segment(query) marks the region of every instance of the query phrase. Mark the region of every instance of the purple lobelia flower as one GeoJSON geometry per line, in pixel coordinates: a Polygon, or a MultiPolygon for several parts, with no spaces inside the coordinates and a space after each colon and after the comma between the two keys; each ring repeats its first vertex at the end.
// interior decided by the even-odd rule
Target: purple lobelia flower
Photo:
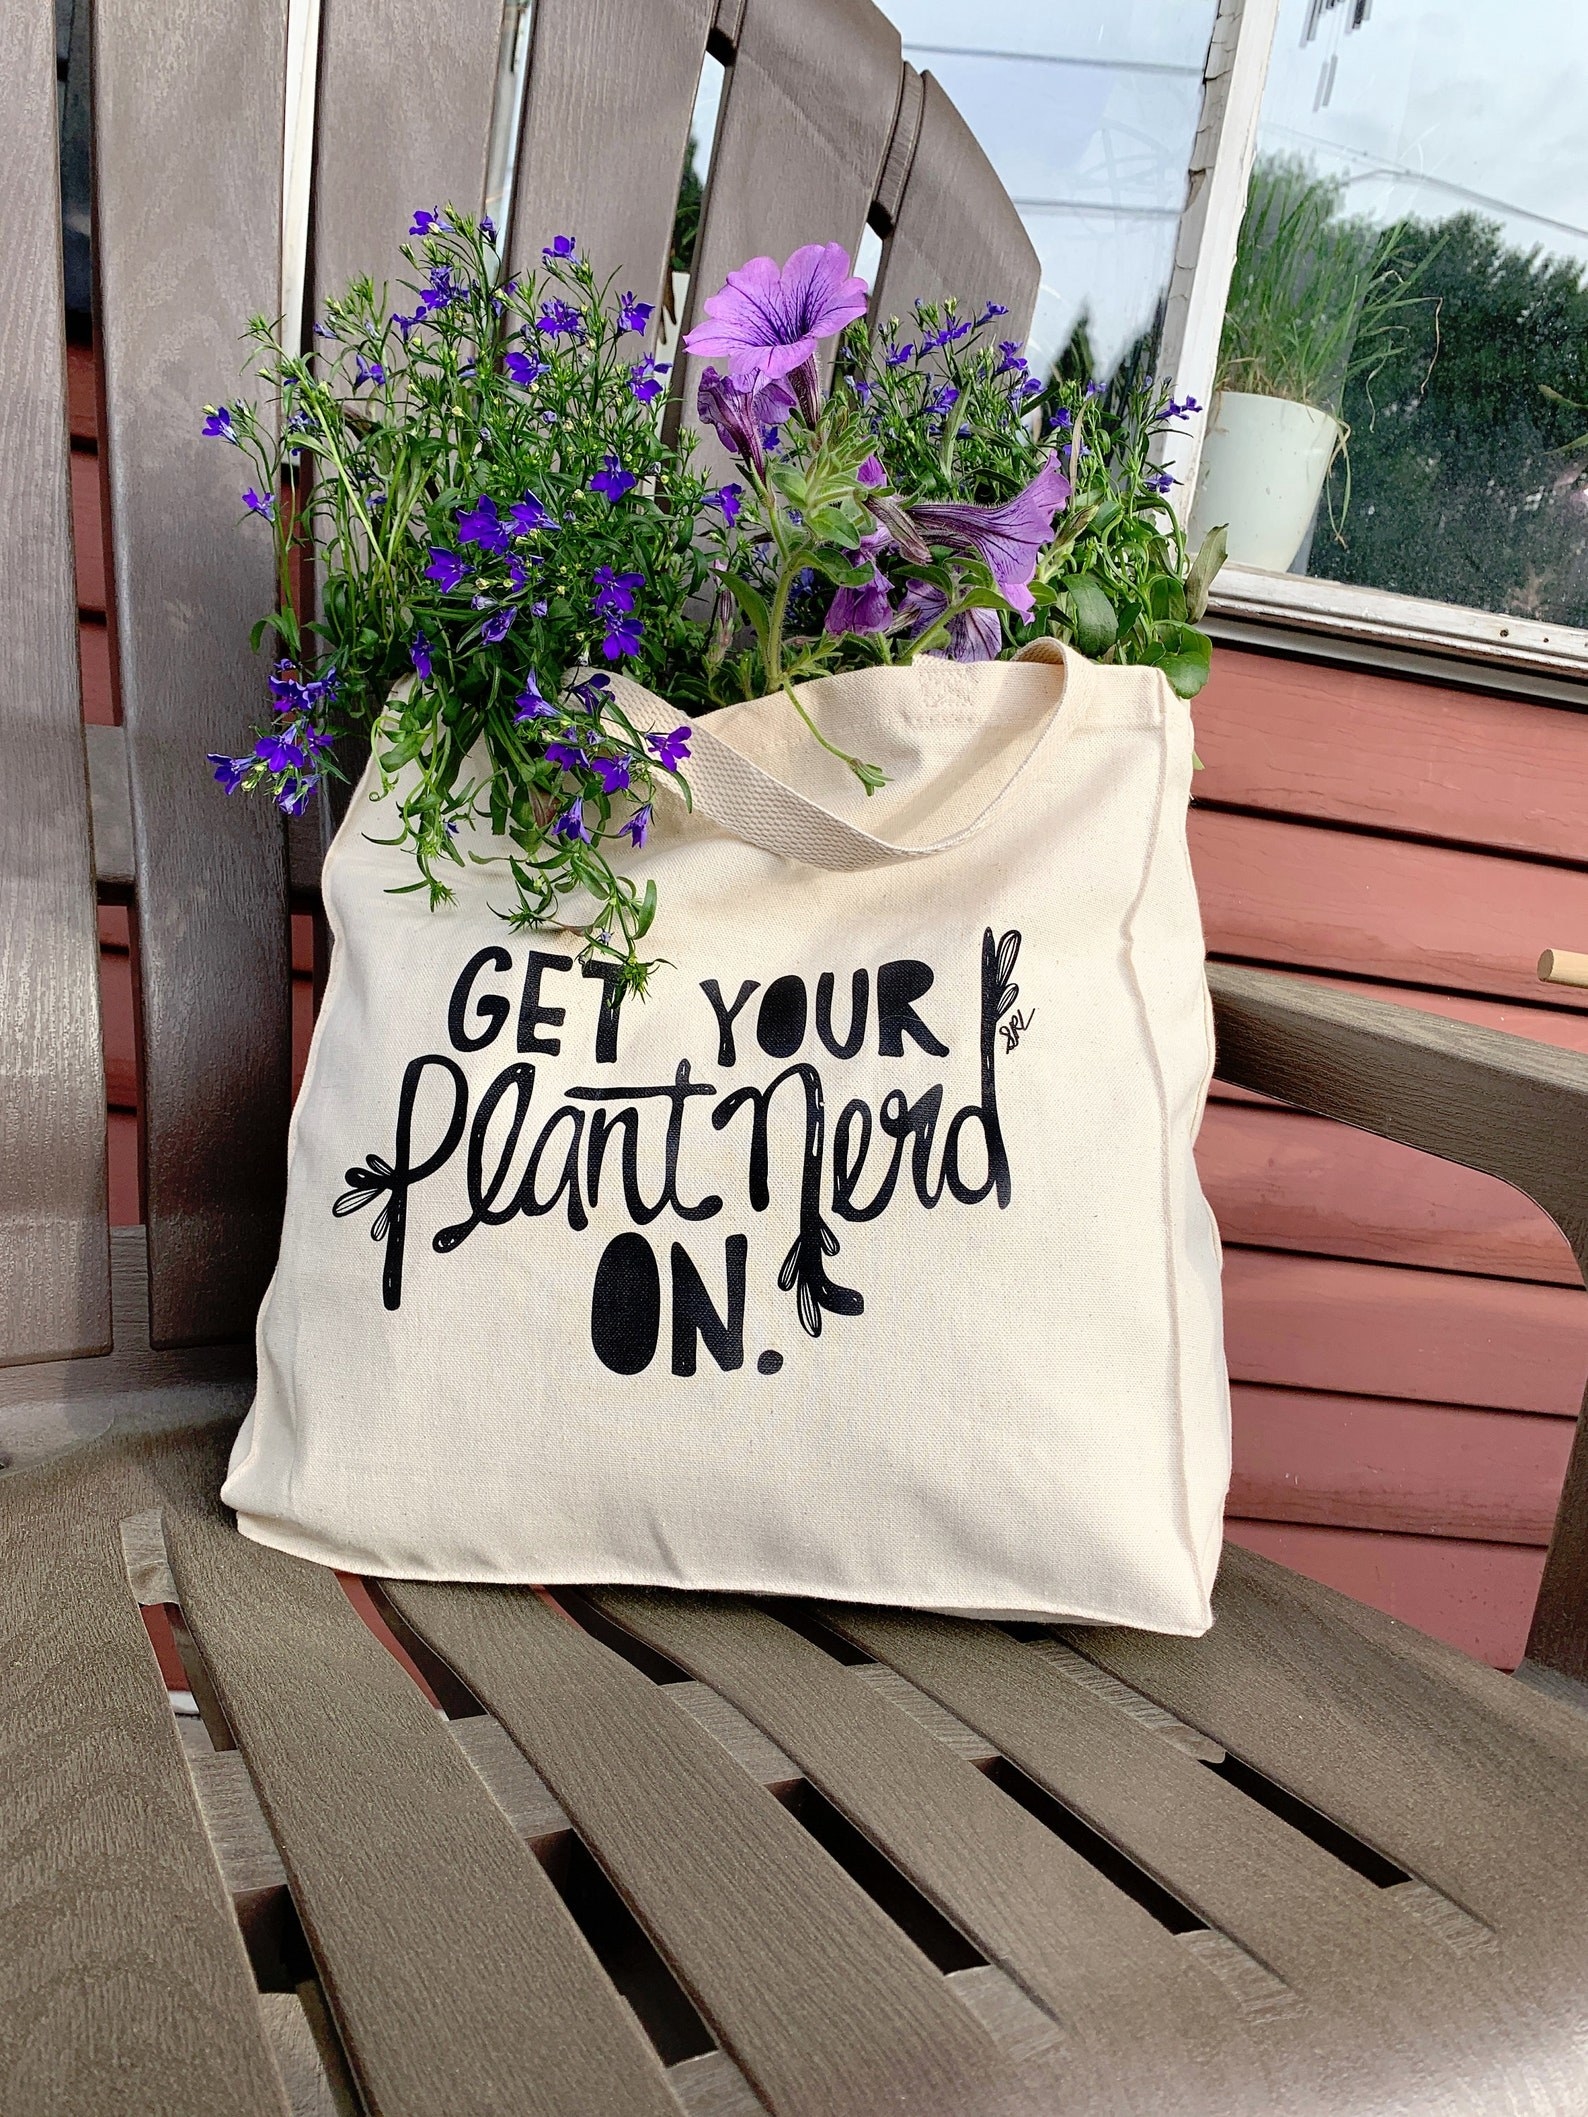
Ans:
{"type": "Polygon", "coordinates": [[[224,406],[208,407],[202,430],[203,436],[223,438],[240,446],[230,410],[224,406]]]}
{"type": "MultiPolygon", "coordinates": [[[[947,655],[955,661],[983,661],[996,659],[1002,648],[1002,629],[997,611],[984,608],[974,608],[960,612],[949,623],[947,655]]],[[[948,604],[944,591],[928,582],[912,582],[899,615],[910,623],[912,637],[918,638],[939,620],[948,604]]]]}
{"type": "Polygon", "coordinates": [[[415,212],[413,223],[409,231],[410,237],[422,238],[434,231],[445,232],[449,225],[442,214],[436,211],[420,209],[415,212]]]}
{"type": "Polygon", "coordinates": [[[575,840],[587,844],[591,842],[590,834],[584,824],[581,799],[575,798],[557,818],[552,826],[553,834],[566,840],[575,840]]]}
{"type": "Polygon", "coordinates": [[[542,254],[547,261],[570,259],[576,255],[576,239],[571,235],[556,235],[550,244],[544,247],[542,254]]]}
{"type": "Polygon", "coordinates": [[[275,497],[262,495],[256,490],[250,487],[243,495],[243,503],[247,509],[268,521],[273,521],[275,517],[275,497]]]}
{"type": "Polygon", "coordinates": [[[889,599],[889,584],[878,563],[878,555],[891,541],[887,528],[879,528],[861,538],[856,558],[858,562],[870,561],[872,568],[871,581],[860,586],[840,586],[835,593],[825,618],[824,629],[829,636],[879,633],[887,629],[895,614],[889,599]]]}
{"type": "Polygon", "coordinates": [[[529,388],[543,375],[549,371],[549,364],[521,351],[510,351],[504,356],[503,367],[510,381],[520,388],[529,388]]]}
{"type": "Polygon", "coordinates": [[[235,792],[253,768],[256,760],[251,756],[236,758],[219,753],[207,753],[207,759],[214,767],[214,777],[228,795],[235,792]]]}
{"type": "Polygon", "coordinates": [[[723,515],[725,526],[731,527],[741,511],[743,494],[743,488],[738,483],[730,482],[704,496],[702,505],[719,509],[723,515]]]}
{"type": "Polygon", "coordinates": [[[456,589],[466,578],[468,570],[466,564],[458,555],[440,547],[429,547],[429,561],[424,574],[446,593],[456,589]]]}
{"type": "Polygon", "coordinates": [[[915,528],[929,543],[987,564],[1000,594],[1021,616],[1029,616],[1034,606],[1029,586],[1041,551],[1051,537],[1054,518],[1070,498],[1070,481],[1059,468],[1056,456],[1051,456],[1026,487],[1011,500],[996,506],[949,502],[920,504],[909,510],[915,528]]]}
{"type": "Polygon", "coordinates": [[[356,358],[356,373],[354,385],[355,390],[364,384],[376,385],[383,384],[386,378],[385,369],[379,361],[370,359],[359,353],[356,358]]]}
{"type": "Polygon", "coordinates": [[[597,591],[594,603],[595,611],[604,617],[630,613],[634,607],[634,592],[645,585],[644,572],[634,571],[618,574],[611,567],[604,565],[596,569],[593,577],[597,591]]]}
{"type": "Polygon", "coordinates": [[[637,483],[635,476],[624,469],[617,455],[610,451],[605,454],[603,468],[589,482],[589,489],[606,497],[609,502],[616,503],[637,483]]]}
{"type": "Polygon", "coordinates": [[[584,322],[579,310],[559,298],[547,302],[536,320],[535,328],[546,336],[567,335],[572,341],[580,340],[584,334],[584,322]]]}
{"type": "Polygon", "coordinates": [[[480,637],[483,643],[496,644],[503,640],[517,617],[517,610],[512,607],[505,607],[497,611],[483,622],[480,637]]]}
{"type": "Polygon", "coordinates": [[[600,778],[605,792],[610,795],[627,789],[630,783],[630,768],[628,762],[621,757],[598,756],[591,761],[591,766],[600,778]]]}
{"type": "Polygon", "coordinates": [[[637,402],[648,405],[664,392],[666,386],[661,378],[668,371],[668,364],[658,362],[648,355],[631,366],[629,388],[637,402]]]}
{"type": "Polygon", "coordinates": [[[683,762],[687,761],[692,730],[686,725],[681,725],[663,735],[646,734],[644,740],[664,770],[676,774],[683,762]]]}
{"type": "Polygon", "coordinates": [[[254,754],[273,772],[301,771],[308,761],[308,755],[305,749],[290,738],[299,731],[292,729],[285,731],[268,733],[257,740],[254,746],[254,754]]]}
{"type": "Polygon", "coordinates": [[[516,723],[555,717],[556,709],[541,693],[535,672],[529,671],[525,687],[518,695],[515,701],[517,709],[514,716],[516,723]]]}
{"type": "Polygon", "coordinates": [[[475,545],[493,554],[500,554],[507,549],[511,533],[501,523],[496,501],[481,494],[473,510],[458,510],[456,514],[457,529],[460,542],[475,545]]]}
{"type": "Polygon", "coordinates": [[[870,294],[866,282],[851,273],[849,256],[838,243],[802,245],[781,268],[771,257],[754,258],[728,276],[725,286],[705,301],[706,322],[696,326],[684,341],[689,352],[730,361],[730,378],[740,386],[777,379],[808,367],[813,391],[817,345],[865,314],[870,294]]]}
{"type": "Polygon", "coordinates": [[[621,299],[617,320],[620,331],[642,333],[646,330],[655,304],[637,300],[632,292],[626,292],[621,299]]]}
{"type": "Polygon", "coordinates": [[[651,822],[651,805],[647,803],[637,809],[625,824],[620,827],[620,835],[627,835],[636,850],[643,847],[648,836],[651,822]]]}
{"type": "Polygon", "coordinates": [[[601,644],[603,653],[609,661],[639,654],[645,628],[643,620],[633,615],[614,615],[607,620],[607,630],[601,644]]]}
{"type": "Polygon", "coordinates": [[[544,753],[545,757],[565,771],[589,770],[589,761],[580,746],[560,740],[546,743],[544,753]]]}
{"type": "Polygon", "coordinates": [[[595,672],[573,688],[573,695],[578,698],[588,714],[595,715],[609,702],[610,678],[603,672],[595,672]]]}
{"type": "Polygon", "coordinates": [[[418,630],[410,646],[410,657],[416,674],[421,681],[430,681],[433,671],[433,661],[431,644],[422,630],[418,630]]]}
{"type": "Polygon", "coordinates": [[[526,490],[521,501],[512,504],[507,511],[515,535],[526,536],[544,529],[556,529],[560,525],[534,493],[526,490]]]}
{"type": "Polygon", "coordinates": [[[703,373],[697,393],[697,411],[702,422],[711,426],[728,449],[759,474],[765,469],[764,437],[766,430],[779,424],[793,409],[794,399],[786,383],[776,381],[740,387],[710,366],[703,373]]]}

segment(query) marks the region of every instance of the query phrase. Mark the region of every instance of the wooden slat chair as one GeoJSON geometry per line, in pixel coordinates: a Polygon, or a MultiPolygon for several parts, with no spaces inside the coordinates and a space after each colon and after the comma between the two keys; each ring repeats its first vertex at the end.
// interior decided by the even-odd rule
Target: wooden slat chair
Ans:
{"type": "MultiPolygon", "coordinates": [[[[213,1497],[248,1384],[247,1336],[277,1240],[288,1094],[287,850],[270,811],[215,795],[201,753],[242,740],[259,684],[245,634],[271,593],[263,546],[235,535],[234,463],[197,436],[196,407],[235,371],[245,317],[276,305],[286,0],[101,0],[94,48],[100,345],[141,1029],[147,1231],[107,1233],[91,830],[77,684],[67,494],[50,18],[47,0],[0,0],[10,66],[0,176],[14,258],[0,315],[0,570],[12,614],[0,684],[0,1558],[0,2108],[9,2113],[536,2113],[556,2117],[768,2110],[778,2117],[994,2112],[1582,2112],[1588,2091],[1588,1459],[1579,1438],[1521,1682],[1246,1553],[1229,1550],[1205,1640],[603,1590],[574,1595],[389,1583],[380,1593],[240,1539],[213,1497]]],[[[514,225],[515,254],[566,228],[637,289],[659,286],[696,78],[708,47],[732,67],[698,251],[697,289],[750,252],[883,232],[882,308],[948,289],[1030,313],[1036,266],[1012,209],[941,89],[902,64],[896,34],[864,0],[538,0],[514,225]]],[[[1253,972],[1214,973],[1223,1078],[1499,1175],[1536,1198],[1588,1259],[1588,1065],[1553,1050],[1253,972]]],[[[499,0],[325,0],[313,219],[315,287],[382,264],[414,204],[482,197],[499,0]]],[[[114,785],[100,808],[101,888],[114,888],[114,785]]]]}

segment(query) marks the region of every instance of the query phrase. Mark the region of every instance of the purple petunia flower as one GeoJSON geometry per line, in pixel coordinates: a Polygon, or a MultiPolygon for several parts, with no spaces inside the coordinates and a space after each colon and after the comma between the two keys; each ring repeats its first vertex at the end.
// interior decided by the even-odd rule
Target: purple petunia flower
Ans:
{"type": "Polygon", "coordinates": [[[533,492],[526,490],[521,501],[512,504],[507,511],[516,535],[526,536],[544,529],[557,529],[559,524],[533,492]]]}
{"type": "Polygon", "coordinates": [[[646,585],[643,572],[633,571],[617,575],[611,567],[603,565],[595,571],[593,578],[597,589],[594,605],[597,614],[606,617],[627,614],[634,609],[634,592],[646,585]]]}
{"type": "MultiPolygon", "coordinates": [[[[1002,647],[1002,629],[997,611],[984,608],[973,608],[959,613],[950,623],[947,656],[956,661],[983,661],[996,659],[1002,647]]],[[[940,619],[948,603],[943,590],[927,582],[913,582],[901,607],[900,616],[910,622],[912,637],[918,638],[940,619]]]]}
{"type": "Polygon", "coordinates": [[[774,428],[793,410],[794,400],[789,387],[780,380],[742,388],[710,366],[701,377],[697,395],[697,412],[702,422],[712,427],[726,447],[759,474],[765,468],[766,431],[774,428]]]}
{"type": "Polygon", "coordinates": [[[429,547],[429,562],[424,574],[445,592],[450,592],[458,587],[467,576],[468,568],[459,556],[441,547],[429,547]]]}
{"type": "Polygon", "coordinates": [[[681,725],[664,735],[646,734],[644,740],[663,769],[676,774],[682,763],[687,761],[692,731],[687,725],[681,725]]]}
{"type": "Polygon", "coordinates": [[[559,298],[547,302],[536,320],[536,329],[546,336],[566,335],[575,342],[584,336],[583,319],[578,309],[559,298]]]}
{"type": "Polygon", "coordinates": [[[879,528],[862,537],[856,556],[857,562],[870,561],[872,568],[872,580],[861,586],[840,586],[834,595],[824,622],[824,629],[829,636],[849,634],[876,634],[886,630],[895,614],[889,599],[889,584],[878,563],[878,555],[891,541],[887,529],[879,528]]]}
{"type": "Polygon", "coordinates": [[[723,515],[725,526],[731,527],[741,511],[743,487],[735,482],[730,482],[704,496],[702,505],[719,509],[723,515]]]}
{"type": "Polygon", "coordinates": [[[639,652],[645,629],[644,622],[635,615],[617,615],[609,619],[608,628],[602,642],[602,651],[609,661],[635,655],[639,652]]]}
{"type": "Polygon", "coordinates": [[[1051,536],[1054,518],[1070,498],[1070,481],[1059,468],[1056,456],[1051,456],[1019,495],[998,506],[946,502],[919,505],[909,510],[915,527],[928,542],[987,564],[1000,594],[1021,616],[1029,616],[1034,606],[1029,586],[1041,551],[1051,536]]]}
{"type": "Polygon", "coordinates": [[[647,803],[636,810],[626,823],[620,827],[620,835],[627,835],[636,850],[643,848],[649,833],[652,814],[651,805],[647,803]]]}
{"type": "Polygon", "coordinates": [[[422,629],[417,631],[410,647],[410,658],[415,671],[421,681],[430,681],[433,671],[432,647],[422,629]]]}
{"type": "Polygon", "coordinates": [[[604,457],[604,468],[589,480],[589,489],[606,497],[614,505],[638,482],[635,476],[624,469],[617,455],[609,450],[604,457]]]}
{"type": "Polygon", "coordinates": [[[886,469],[878,455],[871,453],[859,465],[856,475],[860,485],[869,490],[876,490],[886,484],[888,475],[886,469]]]}
{"type": "Polygon", "coordinates": [[[664,392],[666,386],[661,377],[668,372],[668,364],[658,362],[648,355],[631,366],[629,388],[637,402],[648,405],[664,392]]]}
{"type": "Polygon", "coordinates": [[[215,767],[214,779],[222,785],[227,794],[235,793],[253,767],[256,760],[251,756],[236,758],[219,753],[207,753],[207,760],[215,767]]]}
{"type": "Polygon", "coordinates": [[[557,709],[541,694],[535,672],[529,671],[525,687],[516,697],[515,722],[523,722],[554,717],[557,709]]]}
{"type": "Polygon", "coordinates": [[[559,740],[546,743],[544,753],[545,757],[566,771],[579,771],[589,769],[589,761],[581,747],[559,740]]]}
{"type": "Polygon", "coordinates": [[[276,501],[273,496],[263,496],[253,488],[249,488],[242,496],[245,508],[269,521],[274,521],[276,501]]]}
{"type": "Polygon", "coordinates": [[[420,209],[415,212],[413,223],[409,231],[410,237],[421,238],[427,236],[432,231],[447,232],[448,224],[443,216],[437,211],[420,209]]]}
{"type": "Polygon", "coordinates": [[[771,257],[754,258],[728,276],[725,286],[705,301],[706,322],[696,326],[685,340],[689,352],[729,360],[731,380],[742,386],[784,377],[814,358],[818,344],[865,314],[870,292],[865,281],[851,274],[849,254],[838,243],[802,245],[781,268],[771,257]]]}
{"type": "Polygon", "coordinates": [[[592,767],[601,779],[603,790],[610,795],[627,789],[630,783],[630,766],[622,757],[599,756],[591,760],[592,767]]]}
{"type": "Polygon", "coordinates": [[[455,514],[460,542],[475,545],[493,554],[499,554],[507,549],[510,533],[501,523],[496,502],[481,494],[473,510],[460,510],[455,514]]]}
{"type": "Polygon", "coordinates": [[[235,430],[231,411],[225,406],[208,407],[202,430],[202,436],[224,438],[239,446],[239,438],[235,430]]]}
{"type": "Polygon", "coordinates": [[[543,257],[548,261],[571,258],[576,255],[576,239],[571,235],[557,235],[543,250],[543,257]]]}
{"type": "Polygon", "coordinates": [[[584,824],[582,812],[582,800],[575,798],[557,818],[552,826],[553,834],[566,840],[575,840],[587,844],[591,842],[590,835],[584,824]]]}
{"type": "Polygon", "coordinates": [[[503,366],[508,377],[516,386],[528,389],[543,375],[549,372],[549,364],[521,351],[510,351],[504,357],[503,366]]]}
{"type": "Polygon", "coordinates": [[[385,383],[386,375],[383,365],[377,360],[368,359],[362,354],[358,354],[356,360],[355,390],[365,384],[379,385],[385,383]]]}
{"type": "Polygon", "coordinates": [[[623,295],[619,308],[618,323],[620,331],[644,334],[654,309],[654,304],[637,300],[631,291],[623,295]]]}
{"type": "Polygon", "coordinates": [[[503,640],[517,617],[517,608],[506,607],[499,610],[486,620],[481,629],[481,639],[483,643],[496,644],[503,640]]]}

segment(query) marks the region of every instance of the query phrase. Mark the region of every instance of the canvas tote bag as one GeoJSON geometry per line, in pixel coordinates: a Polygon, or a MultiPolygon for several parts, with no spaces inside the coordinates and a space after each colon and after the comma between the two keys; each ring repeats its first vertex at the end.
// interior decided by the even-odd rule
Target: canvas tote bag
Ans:
{"type": "MultiPolygon", "coordinates": [[[[223,1490],[245,1534],[310,1559],[379,1575],[524,1583],[624,1582],[1105,1621],[1191,1634],[1206,1628],[1230,1460],[1216,1236],[1191,1157],[1212,1064],[1210,1013],[1185,825],[1191,765],[1189,714],[1155,670],[1097,668],[1067,650],[1055,660],[919,665],[823,678],[800,693],[826,738],[889,775],[874,799],[812,741],[782,694],[721,711],[692,730],[693,813],[669,795],[635,867],[656,879],[658,970],[645,1000],[623,1000],[573,932],[510,930],[500,866],[467,867],[452,906],[430,912],[392,835],[372,767],[327,857],[323,891],[336,949],[290,1138],[289,1193],[279,1264],[258,1320],[258,1389],[223,1490]]],[[[675,710],[618,678],[631,717],[654,730],[678,724],[675,710]]]]}

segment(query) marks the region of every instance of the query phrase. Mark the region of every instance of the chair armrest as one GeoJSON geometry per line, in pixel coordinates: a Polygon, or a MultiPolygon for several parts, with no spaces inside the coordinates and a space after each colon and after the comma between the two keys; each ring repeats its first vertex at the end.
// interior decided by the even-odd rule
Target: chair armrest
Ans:
{"type": "MultiPolygon", "coordinates": [[[[1208,971],[1217,1031],[1217,1078],[1491,1174],[1530,1196],[1563,1230],[1588,1280],[1588,1058],[1521,1038],[1278,974],[1215,964],[1208,971]]],[[[1528,1644],[1528,1661],[1588,1683],[1588,1418],[1579,1422],[1528,1644]]]]}

